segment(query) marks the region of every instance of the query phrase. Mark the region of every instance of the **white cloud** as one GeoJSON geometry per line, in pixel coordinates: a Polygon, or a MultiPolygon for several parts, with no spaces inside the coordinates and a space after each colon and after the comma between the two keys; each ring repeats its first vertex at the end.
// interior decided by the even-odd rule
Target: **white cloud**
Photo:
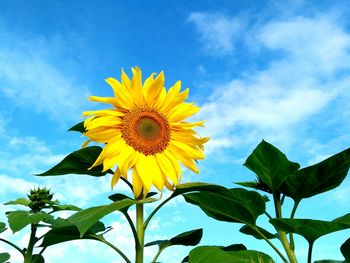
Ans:
{"type": "MultiPolygon", "coordinates": [[[[345,74],[338,74],[345,70],[350,70],[350,54],[349,50],[350,36],[336,19],[330,16],[321,16],[313,18],[298,17],[290,18],[286,21],[272,21],[258,27],[254,26],[247,34],[254,34],[259,52],[278,52],[279,56],[272,56],[266,67],[257,71],[246,71],[241,77],[220,85],[216,85],[209,99],[202,107],[199,118],[207,120],[206,125],[212,139],[207,146],[209,152],[219,149],[230,148],[238,148],[255,144],[264,138],[280,145],[289,146],[298,140],[302,145],[306,130],[314,132],[314,118],[320,114],[327,112],[333,122],[331,126],[337,125],[342,126],[350,124],[344,118],[345,98],[349,98],[348,87],[350,83],[350,77],[345,74]]],[[[325,127],[329,123],[321,122],[317,128],[325,127]]]]}
{"type": "Polygon", "coordinates": [[[239,33],[243,30],[244,26],[241,20],[214,13],[206,13],[194,12],[189,15],[188,21],[194,23],[194,24],[199,32],[201,41],[206,51],[213,55],[220,55],[229,54],[234,51],[235,41],[239,39],[239,33]]]}

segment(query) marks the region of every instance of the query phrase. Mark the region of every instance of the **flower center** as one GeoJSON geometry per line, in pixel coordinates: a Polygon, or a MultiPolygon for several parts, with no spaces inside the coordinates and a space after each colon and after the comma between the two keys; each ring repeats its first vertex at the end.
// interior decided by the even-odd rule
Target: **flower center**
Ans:
{"type": "Polygon", "coordinates": [[[125,140],[127,144],[145,155],[153,155],[164,151],[168,145],[170,138],[170,127],[168,122],[166,118],[160,113],[156,110],[152,108],[146,107],[138,107],[133,109],[126,113],[124,117],[122,126],[121,130],[123,139],[125,140]]]}

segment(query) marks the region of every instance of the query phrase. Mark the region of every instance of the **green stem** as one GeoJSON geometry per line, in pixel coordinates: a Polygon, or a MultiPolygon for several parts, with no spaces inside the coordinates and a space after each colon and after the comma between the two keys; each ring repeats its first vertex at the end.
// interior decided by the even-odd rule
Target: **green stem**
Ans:
{"type": "Polygon", "coordinates": [[[165,250],[164,249],[168,246],[165,246],[161,248],[160,247],[157,253],[153,259],[151,263],[156,263],[156,261],[161,253],[163,253],[161,252],[165,250]]]}
{"type": "Polygon", "coordinates": [[[150,221],[160,208],[163,206],[169,201],[177,195],[171,195],[156,207],[147,218],[144,224],[144,229],[146,229],[150,221]]]}
{"type": "Polygon", "coordinates": [[[288,263],[288,261],[278,248],[260,231],[259,230],[258,228],[254,227],[253,228],[267,243],[272,247],[285,263],[288,263]]]}
{"type": "MultiPolygon", "coordinates": [[[[290,217],[290,219],[293,219],[295,215],[297,208],[300,202],[300,199],[299,201],[295,201],[294,203],[290,217]]],[[[289,232],[290,248],[290,249],[294,251],[295,249],[295,247],[293,234],[292,231],[290,234],[289,232]]]]}
{"type": "MultiPolygon", "coordinates": [[[[297,260],[295,256],[294,251],[290,249],[290,245],[287,239],[286,234],[285,232],[280,230],[276,228],[277,232],[278,232],[280,241],[282,244],[290,262],[291,263],[297,263],[297,260]]],[[[282,218],[282,211],[281,207],[282,207],[279,193],[275,193],[273,194],[275,209],[277,218],[280,219],[282,218]]]]}
{"type": "Polygon", "coordinates": [[[102,237],[103,236],[94,235],[94,237],[98,239],[100,241],[104,243],[110,247],[118,253],[125,261],[125,262],[130,263],[131,263],[131,262],[125,254],[119,249],[102,237]]]}
{"type": "Polygon", "coordinates": [[[143,204],[136,204],[136,227],[138,239],[138,241],[136,244],[136,263],[143,263],[144,242],[144,233],[145,229],[143,219],[143,204]]]}
{"type": "Polygon", "coordinates": [[[24,254],[23,250],[11,242],[4,239],[0,238],[0,242],[1,241],[8,244],[17,250],[24,256],[24,254]]]}
{"type": "Polygon", "coordinates": [[[307,262],[309,263],[313,262],[311,261],[312,259],[312,254],[313,246],[313,242],[309,242],[308,257],[308,258],[307,262]]]}
{"type": "Polygon", "coordinates": [[[137,231],[135,228],[134,224],[129,215],[126,211],[124,212],[123,213],[127,220],[131,228],[134,238],[135,244],[139,243],[138,242],[138,238],[137,231]]]}
{"type": "Polygon", "coordinates": [[[32,257],[34,246],[36,242],[36,237],[37,225],[35,224],[31,224],[31,233],[30,238],[26,252],[25,251],[24,263],[31,263],[32,261],[32,257]]]}

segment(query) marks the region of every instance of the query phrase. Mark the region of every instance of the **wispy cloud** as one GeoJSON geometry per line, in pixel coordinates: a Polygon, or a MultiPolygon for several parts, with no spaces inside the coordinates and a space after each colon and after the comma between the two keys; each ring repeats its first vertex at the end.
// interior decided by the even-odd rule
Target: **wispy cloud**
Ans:
{"type": "Polygon", "coordinates": [[[234,50],[236,41],[240,40],[239,35],[244,28],[244,22],[240,19],[233,17],[226,16],[218,13],[209,13],[193,12],[188,16],[188,21],[194,23],[194,24],[200,35],[200,40],[206,52],[212,55],[223,55],[232,53],[234,50]]]}
{"type": "Polygon", "coordinates": [[[213,139],[208,144],[209,152],[218,149],[250,146],[257,143],[263,138],[287,147],[296,142],[303,144],[307,131],[311,133],[315,132],[315,123],[318,129],[326,130],[326,125],[349,125],[343,116],[344,97],[349,97],[348,87],[350,83],[350,77],[346,73],[350,68],[350,54],[349,50],[350,36],[339,21],[331,15],[324,15],[315,17],[303,17],[297,16],[284,20],[272,21],[259,25],[251,25],[246,34],[254,38],[258,52],[262,54],[269,52],[277,55],[271,57],[265,67],[256,71],[246,71],[241,77],[216,86],[209,99],[202,107],[200,118],[207,120],[207,126],[213,139]],[[319,116],[326,113],[331,117],[332,123],[316,123],[319,116]]]}

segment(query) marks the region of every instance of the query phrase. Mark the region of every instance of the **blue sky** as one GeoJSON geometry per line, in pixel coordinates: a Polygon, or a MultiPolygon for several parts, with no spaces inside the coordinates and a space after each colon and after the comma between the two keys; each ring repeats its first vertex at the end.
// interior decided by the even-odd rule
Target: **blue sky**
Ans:
{"type": "MultiPolygon", "coordinates": [[[[232,182],[252,180],[255,176],[242,166],[247,156],[263,138],[282,150],[291,159],[305,166],[321,160],[350,146],[350,110],[348,102],[350,97],[350,9],[345,1],[224,1],[102,1],[14,1],[2,0],[0,4],[0,180],[1,184],[0,203],[22,196],[34,185],[45,185],[51,187],[59,199],[66,203],[77,203],[83,207],[106,203],[108,194],[126,190],[121,184],[112,192],[109,187],[110,178],[95,178],[73,175],[56,178],[38,178],[31,175],[48,169],[70,152],[79,148],[84,139],[77,134],[65,132],[69,127],[82,120],[80,112],[100,107],[86,99],[88,95],[108,96],[113,93],[103,79],[113,76],[118,79],[122,67],[130,74],[130,66],[140,66],[144,76],[164,70],[167,88],[180,79],[184,88],[190,87],[190,99],[203,108],[196,118],[206,120],[206,128],[199,133],[212,137],[206,148],[207,159],[200,162],[201,175],[185,172],[183,181],[204,181],[233,186],[232,182]]],[[[204,227],[204,236],[201,244],[220,244],[245,243],[249,248],[271,252],[267,246],[237,232],[240,226],[216,222],[205,217],[202,212],[178,199],[161,212],[148,231],[148,241],[167,238],[186,230],[204,227]]],[[[338,189],[305,201],[296,216],[329,220],[349,212],[350,179],[346,179],[338,189]]],[[[66,255],[74,262],[122,262],[109,248],[90,242],[69,243],[47,250],[48,262],[60,262],[66,255]]],[[[321,238],[315,244],[314,259],[332,258],[341,259],[339,247],[350,235],[348,230],[321,238]]],[[[118,214],[112,214],[104,221],[114,227],[108,238],[132,256],[132,239],[126,224],[118,214]]],[[[190,248],[171,248],[159,259],[165,262],[179,262],[190,248]]],[[[301,262],[306,261],[307,243],[301,239],[297,253],[301,262]]],[[[6,236],[24,246],[28,235],[6,233],[6,236]]],[[[3,213],[7,208],[0,204],[0,221],[5,221],[3,213]]],[[[13,252],[13,262],[20,262],[19,255],[13,252]]],[[[145,252],[148,259],[155,251],[151,249],[145,252]]],[[[0,250],[9,250],[4,244],[0,244],[0,250]]]]}

